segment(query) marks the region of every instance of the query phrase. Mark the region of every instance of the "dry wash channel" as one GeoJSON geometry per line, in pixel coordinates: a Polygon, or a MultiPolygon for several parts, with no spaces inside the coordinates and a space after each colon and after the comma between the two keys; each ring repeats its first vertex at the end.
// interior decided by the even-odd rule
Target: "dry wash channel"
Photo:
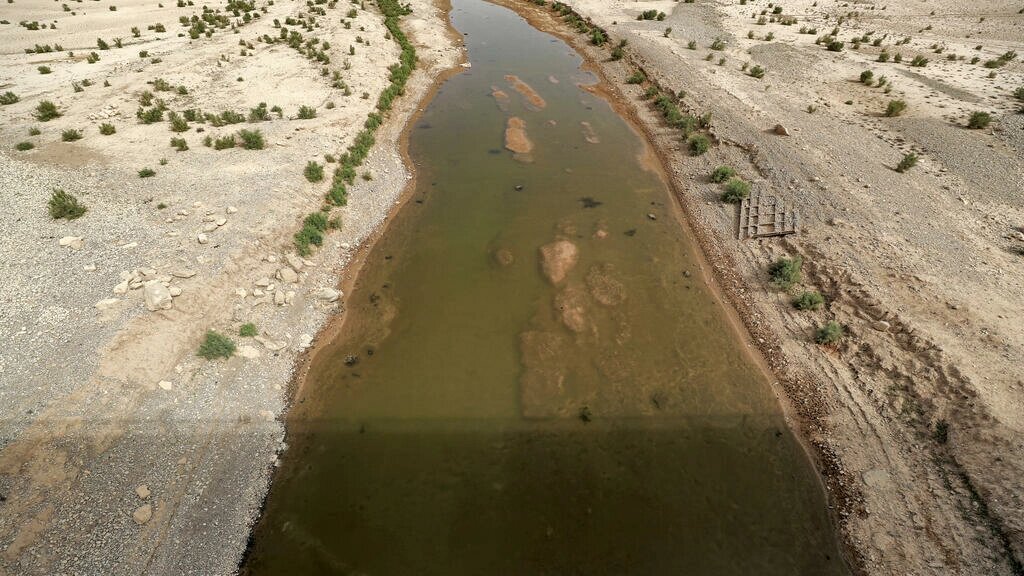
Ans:
{"type": "Polygon", "coordinates": [[[658,174],[643,168],[644,142],[606,102],[581,86],[595,82],[572,49],[503,8],[475,0],[454,1],[453,23],[466,37],[472,68],[446,82],[414,128],[409,150],[418,167],[417,188],[370,254],[353,291],[341,336],[318,350],[289,422],[292,447],[273,488],[245,570],[252,574],[301,573],[440,574],[846,574],[811,462],[789,432],[767,381],[702,276],[694,249],[677,220],[676,208],[658,174]],[[530,157],[503,147],[510,124],[530,134],[530,157]]]}

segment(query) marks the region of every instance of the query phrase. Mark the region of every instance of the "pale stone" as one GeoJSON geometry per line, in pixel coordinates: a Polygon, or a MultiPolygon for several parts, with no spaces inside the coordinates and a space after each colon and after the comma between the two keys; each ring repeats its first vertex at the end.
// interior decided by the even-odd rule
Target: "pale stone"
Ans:
{"type": "Polygon", "coordinates": [[[285,303],[285,295],[283,291],[277,290],[274,294],[274,303],[279,306],[283,306],[285,303]]]}
{"type": "Polygon", "coordinates": [[[238,355],[244,358],[249,359],[254,359],[260,357],[260,352],[256,347],[248,345],[238,347],[238,355]]]}
{"type": "Polygon", "coordinates": [[[159,382],[158,385],[162,390],[168,391],[172,390],[173,386],[173,384],[169,381],[164,380],[159,382]]]}
{"type": "Polygon", "coordinates": [[[215,231],[218,227],[216,224],[211,222],[212,223],[205,224],[203,227],[203,232],[207,233],[215,231]]]}
{"type": "Polygon", "coordinates": [[[287,263],[293,270],[297,272],[301,271],[305,264],[304,260],[296,255],[292,254],[288,254],[284,257],[287,263]]]}
{"type": "Polygon", "coordinates": [[[83,238],[74,236],[64,236],[59,241],[59,245],[63,247],[67,247],[76,250],[80,250],[83,245],[83,238]]]}
{"type": "Polygon", "coordinates": [[[88,272],[95,271],[96,269],[96,265],[94,264],[87,264],[83,266],[83,270],[88,272]]]}
{"type": "Polygon", "coordinates": [[[126,279],[121,282],[114,287],[112,291],[116,294],[126,294],[129,290],[129,281],[126,279]]]}
{"type": "Polygon", "coordinates": [[[238,212],[237,208],[233,206],[228,206],[226,209],[226,213],[229,214],[233,214],[238,212]]]}
{"type": "Polygon", "coordinates": [[[266,277],[262,277],[255,282],[255,285],[258,287],[265,288],[269,286],[271,282],[270,283],[270,279],[266,277]]]}
{"type": "Polygon", "coordinates": [[[152,517],[152,507],[150,504],[146,504],[136,509],[133,513],[133,518],[136,523],[140,525],[147,523],[152,517]]]}
{"type": "Polygon", "coordinates": [[[151,494],[151,492],[147,485],[143,484],[138,486],[135,490],[135,492],[139,498],[143,499],[147,499],[151,494]]]}
{"type": "Polygon", "coordinates": [[[172,297],[168,289],[163,284],[158,281],[150,281],[145,283],[144,297],[147,309],[151,311],[171,309],[172,305],[172,297]]]}
{"type": "Polygon", "coordinates": [[[890,323],[883,320],[878,320],[871,324],[872,328],[878,331],[885,332],[889,331],[891,327],[890,323]]]}
{"type": "Polygon", "coordinates": [[[271,351],[277,351],[282,349],[287,346],[287,342],[283,341],[277,341],[259,336],[256,336],[254,339],[265,347],[271,351]]]}
{"type": "Polygon", "coordinates": [[[198,243],[201,244],[207,244],[208,242],[208,237],[205,235],[207,234],[199,233],[196,238],[198,243]]]}
{"type": "Polygon", "coordinates": [[[117,304],[121,300],[117,298],[108,298],[99,301],[95,305],[96,308],[102,311],[108,310],[117,304]]]}
{"type": "Polygon", "coordinates": [[[286,292],[285,293],[285,304],[290,305],[294,302],[295,291],[288,291],[286,292]]]}
{"type": "Polygon", "coordinates": [[[235,292],[236,296],[240,297],[241,298],[245,298],[248,294],[248,292],[246,288],[237,288],[235,292]]]}
{"type": "Polygon", "coordinates": [[[281,267],[277,273],[277,277],[284,282],[289,283],[296,283],[298,280],[298,275],[292,268],[288,267],[281,267]]]}
{"type": "Polygon", "coordinates": [[[223,226],[227,223],[227,219],[223,218],[217,218],[214,223],[215,223],[217,227],[223,226]]]}
{"type": "Polygon", "coordinates": [[[176,297],[181,295],[183,290],[179,287],[175,286],[171,286],[167,289],[172,297],[176,297]]]}
{"type": "Polygon", "coordinates": [[[325,288],[317,293],[317,298],[329,302],[335,302],[340,298],[342,294],[340,291],[330,288],[325,288]]]}
{"type": "Polygon", "coordinates": [[[185,279],[194,277],[196,275],[196,271],[189,269],[184,270],[175,270],[171,272],[171,276],[185,279]]]}

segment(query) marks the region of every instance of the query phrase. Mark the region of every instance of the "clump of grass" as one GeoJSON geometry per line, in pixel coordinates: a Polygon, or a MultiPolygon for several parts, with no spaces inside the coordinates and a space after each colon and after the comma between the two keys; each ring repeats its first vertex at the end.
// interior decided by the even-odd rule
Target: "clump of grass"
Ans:
{"type": "Polygon", "coordinates": [[[734,177],[729,180],[721,197],[722,201],[729,203],[739,203],[744,199],[749,197],[751,187],[749,183],[737,177],[734,177]]]}
{"type": "Polygon", "coordinates": [[[639,70],[635,70],[626,80],[627,84],[642,84],[646,79],[645,73],[639,70]]]}
{"type": "Polygon", "coordinates": [[[43,75],[52,73],[52,69],[50,67],[43,65],[45,66],[41,66],[37,67],[38,72],[43,75]]]}
{"type": "Polygon", "coordinates": [[[688,145],[692,156],[698,156],[706,153],[710,146],[710,142],[708,138],[702,134],[693,134],[688,140],[688,145]]]}
{"type": "Polygon", "coordinates": [[[901,160],[898,164],[896,168],[896,172],[902,173],[912,168],[917,164],[918,160],[918,156],[913,153],[907,153],[901,160]]]}
{"type": "Polygon", "coordinates": [[[170,130],[178,133],[187,131],[189,129],[189,125],[186,119],[181,116],[177,113],[172,111],[168,115],[168,119],[170,123],[170,130]]]}
{"type": "Polygon", "coordinates": [[[169,144],[179,152],[187,151],[189,148],[187,142],[184,138],[178,137],[172,137],[169,144]]]}
{"type": "Polygon", "coordinates": [[[138,171],[138,176],[141,178],[146,178],[154,176],[157,173],[152,169],[147,167],[138,171]]]}
{"type": "Polygon", "coordinates": [[[787,290],[800,280],[801,275],[800,271],[802,264],[802,257],[796,256],[792,258],[779,258],[769,266],[768,273],[772,284],[781,289],[787,290]]]}
{"type": "Polygon", "coordinates": [[[906,110],[907,106],[906,102],[902,100],[891,100],[888,104],[885,113],[885,117],[894,117],[899,116],[906,110]]]}
{"type": "Polygon", "coordinates": [[[37,105],[34,115],[37,120],[42,121],[48,121],[62,116],[60,112],[52,101],[44,100],[37,105]]]}
{"type": "Polygon", "coordinates": [[[816,330],[814,338],[815,342],[822,345],[828,345],[837,343],[843,337],[844,331],[841,325],[834,321],[830,321],[816,330]]]}
{"type": "Polygon", "coordinates": [[[309,161],[304,170],[304,177],[310,182],[320,182],[323,178],[323,165],[320,164],[314,161],[309,161]]]}
{"type": "Polygon", "coordinates": [[[258,332],[255,324],[251,323],[246,323],[241,326],[239,330],[239,336],[244,337],[255,337],[258,332]]]}
{"type": "Polygon", "coordinates": [[[27,151],[32,149],[36,146],[31,142],[27,141],[23,141],[15,144],[15,149],[19,151],[27,151]]]}
{"type": "Polygon", "coordinates": [[[792,303],[795,308],[799,310],[817,310],[823,305],[824,299],[822,295],[816,291],[804,291],[792,300],[792,303]]]}
{"type": "Polygon", "coordinates": [[[11,91],[7,91],[0,95],[0,105],[8,105],[16,103],[20,101],[20,97],[11,91]]]}
{"type": "Polygon", "coordinates": [[[870,85],[874,77],[874,73],[870,70],[864,70],[860,75],[860,81],[861,83],[870,85]]]}
{"type": "Polygon", "coordinates": [[[736,171],[731,167],[722,165],[716,168],[712,173],[710,178],[712,182],[719,183],[724,182],[736,175],[736,171]]]}
{"type": "Polygon", "coordinates": [[[973,129],[984,129],[990,125],[992,118],[989,113],[981,111],[977,111],[972,113],[968,121],[968,128],[973,129]]]}
{"type": "Polygon", "coordinates": [[[227,135],[229,136],[219,137],[213,142],[213,146],[215,150],[221,150],[235,147],[236,143],[235,139],[233,135],[227,135]]]}
{"type": "Polygon", "coordinates": [[[766,69],[759,65],[755,65],[749,69],[748,74],[752,77],[759,79],[763,78],[766,72],[766,69]]]}
{"type": "Polygon", "coordinates": [[[308,215],[304,221],[303,226],[296,234],[294,238],[295,244],[299,253],[304,256],[309,254],[311,245],[321,246],[323,241],[323,233],[328,228],[329,224],[326,215],[322,212],[315,212],[308,215]]]}
{"type": "Polygon", "coordinates": [[[51,218],[71,220],[76,219],[85,214],[87,208],[79,202],[77,198],[61,189],[54,188],[48,203],[48,208],[51,218]]]}
{"type": "Polygon", "coordinates": [[[62,131],[61,140],[65,142],[70,142],[78,140],[82,138],[82,135],[80,131],[76,129],[67,129],[62,131]]]}
{"type": "Polygon", "coordinates": [[[302,105],[298,111],[297,118],[302,119],[314,119],[317,115],[315,108],[306,105],[302,105]]]}
{"type": "Polygon", "coordinates": [[[115,126],[109,123],[102,123],[99,127],[99,131],[101,135],[112,135],[116,133],[116,129],[115,126]]]}
{"type": "Polygon", "coordinates": [[[243,148],[249,150],[261,150],[265,147],[264,137],[261,131],[257,129],[253,130],[243,129],[238,132],[243,148]]]}
{"type": "Polygon", "coordinates": [[[197,352],[197,355],[207,360],[212,360],[218,358],[230,358],[236,350],[236,345],[229,337],[212,330],[208,330],[197,352]]]}

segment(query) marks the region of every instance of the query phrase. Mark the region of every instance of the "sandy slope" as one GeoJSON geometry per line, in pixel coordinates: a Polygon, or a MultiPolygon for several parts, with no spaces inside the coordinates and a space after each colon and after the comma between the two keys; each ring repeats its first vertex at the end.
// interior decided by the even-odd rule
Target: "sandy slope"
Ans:
{"type": "MultiPolygon", "coordinates": [[[[872,574],[1020,574],[1024,549],[1024,258],[1012,251],[1024,247],[1024,120],[1011,93],[1024,83],[1024,69],[1019,59],[991,72],[981,64],[1009,50],[1024,52],[1024,19],[1011,2],[850,4],[828,0],[784,2],[782,14],[796,17],[795,25],[756,21],[768,2],[573,0],[567,3],[608,31],[613,41],[628,39],[627,61],[602,64],[611,79],[620,83],[638,65],[667,88],[686,93],[683,103],[696,113],[711,112],[716,145],[704,157],[689,157],[677,130],[669,129],[639,96],[643,88],[622,85],[623,104],[637,114],[663,152],[685,208],[722,282],[778,375],[797,422],[815,448],[855,564],[872,574]],[[777,194],[800,208],[803,233],[781,240],[737,241],[735,207],[717,201],[722,188],[708,180],[712,168],[729,163],[760,192],[777,194]],[[769,287],[764,269],[774,257],[800,253],[805,259],[803,289],[818,288],[829,300],[822,312],[798,312],[789,305],[790,296],[769,287]],[[848,336],[836,350],[824,349],[810,342],[815,327],[831,319],[842,323],[848,336]],[[831,30],[842,15],[843,52],[830,52],[813,41],[831,30]],[[865,68],[894,80],[890,93],[858,82],[865,68]],[[977,110],[991,112],[996,120],[988,130],[966,130],[967,116],[977,110]],[[892,170],[904,152],[920,154],[920,165],[903,175],[892,170]],[[890,99],[907,101],[908,111],[896,119],[881,115],[890,99]],[[883,44],[853,50],[851,39],[871,31],[883,44]],[[665,21],[637,21],[636,16],[648,8],[666,12],[665,21]],[[875,62],[882,49],[903,54],[903,64],[875,62]],[[742,72],[742,64],[763,66],[768,72],[760,81],[742,72]],[[917,54],[931,59],[923,69],[906,65],[917,54]],[[779,137],[771,129],[781,122],[792,135],[779,137]],[[941,423],[948,423],[948,442],[939,442],[941,423]],[[726,43],[723,51],[709,49],[716,37],[726,43]],[[816,35],[798,33],[801,26],[819,29],[816,35]],[[965,60],[945,60],[953,52],[965,60]],[[909,35],[910,43],[892,46],[909,35]]],[[[523,0],[510,3],[550,24],[550,12],[523,0]]],[[[576,36],[577,46],[606,62],[609,53],[576,36]]]]}
{"type": "Polygon", "coordinates": [[[319,5],[324,11],[310,31],[286,21],[311,12],[303,1],[256,2],[259,18],[230,17],[233,26],[192,40],[177,18],[201,13],[201,6],[161,7],[136,0],[69,3],[70,13],[50,1],[20,0],[1,9],[0,92],[13,91],[21,102],[0,107],[0,269],[6,285],[0,300],[0,325],[4,326],[0,369],[0,573],[17,574],[220,574],[234,571],[284,437],[279,417],[296,357],[340,304],[324,297],[357,247],[385,218],[409,178],[397,150],[401,130],[436,76],[461,57],[446,29],[446,15],[429,0],[414,0],[403,25],[418,45],[421,65],[383,128],[364,169],[373,177],[351,187],[348,206],[335,210],[343,229],[328,236],[322,251],[305,260],[294,258],[291,237],[303,216],[319,207],[328,184],[306,182],[302,172],[307,161],[342,152],[373,107],[399,52],[372,3],[319,5]],[[283,108],[268,121],[215,127],[193,123],[185,133],[171,133],[167,122],[143,125],[134,118],[141,91],[151,90],[173,110],[234,111],[246,114],[261,102],[283,108]],[[329,65],[352,91],[347,97],[315,63],[287,45],[262,43],[257,38],[280,33],[273,21],[328,43],[329,65]],[[194,356],[201,335],[211,327],[234,337],[245,356],[207,363],[194,356]],[[125,279],[162,282],[181,292],[169,310],[148,311],[143,302],[143,289],[114,290],[125,279]],[[50,220],[45,205],[54,186],[73,193],[90,208],[85,217],[70,222],[50,220]],[[241,128],[262,130],[267,148],[215,150],[202,145],[203,136],[227,136],[241,128]],[[48,122],[36,122],[31,113],[43,98],[56,102],[64,116],[48,122]],[[17,24],[24,19],[57,24],[56,30],[29,30],[17,24]],[[187,94],[153,89],[156,78],[186,87],[187,94]],[[261,333],[254,339],[237,337],[240,324],[254,322],[261,333]],[[60,52],[25,54],[35,44],[61,44],[60,52]],[[185,137],[190,150],[178,153],[167,144],[173,136],[185,137]],[[74,127],[85,136],[76,142],[61,142],[61,132],[74,127]],[[294,119],[301,104],[317,108],[315,119],[294,119]],[[114,45],[114,37],[123,37],[123,48],[97,49],[97,36],[114,45]],[[82,237],[80,250],[58,245],[64,236],[82,237]],[[115,124],[116,135],[99,135],[100,122],[115,124]],[[28,153],[13,149],[20,140],[36,144],[28,153]],[[143,166],[157,171],[151,179],[136,176],[143,166]],[[84,59],[93,50],[101,57],[92,65],[84,59]],[[93,82],[76,93],[71,82],[93,82]],[[52,74],[38,74],[39,65],[50,66],[52,74]],[[165,34],[146,29],[164,23],[165,34]]]}

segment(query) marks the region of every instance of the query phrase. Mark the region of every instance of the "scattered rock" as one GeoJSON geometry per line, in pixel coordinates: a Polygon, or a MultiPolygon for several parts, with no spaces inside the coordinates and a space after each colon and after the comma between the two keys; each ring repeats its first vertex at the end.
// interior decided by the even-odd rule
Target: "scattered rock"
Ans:
{"type": "Polygon", "coordinates": [[[777,135],[784,136],[788,136],[791,134],[786,127],[781,124],[777,124],[772,131],[777,135]]]}
{"type": "Polygon", "coordinates": [[[274,303],[279,306],[283,306],[286,302],[285,301],[285,295],[283,291],[277,290],[274,294],[274,303]]]}
{"type": "Polygon", "coordinates": [[[67,247],[76,250],[81,250],[84,241],[82,237],[70,236],[64,236],[59,241],[59,245],[63,247],[67,247]]]}
{"type": "Polygon", "coordinates": [[[648,213],[647,215],[648,219],[653,221],[656,220],[657,220],[657,216],[653,213],[648,213]]]}
{"type": "Polygon", "coordinates": [[[148,499],[151,493],[147,485],[143,484],[138,486],[135,490],[135,492],[139,498],[144,499],[148,499]]]}
{"type": "Polygon", "coordinates": [[[102,311],[108,310],[117,304],[121,300],[117,298],[108,298],[99,301],[95,305],[96,308],[102,311]]]}
{"type": "Polygon", "coordinates": [[[567,240],[559,240],[540,247],[542,271],[552,284],[557,284],[564,280],[569,271],[574,267],[578,259],[578,249],[575,244],[567,240]]]}
{"type": "Polygon", "coordinates": [[[88,272],[95,271],[96,269],[96,265],[91,263],[83,266],[83,270],[88,272]]]}
{"type": "Polygon", "coordinates": [[[196,275],[196,271],[192,270],[173,270],[170,274],[175,277],[185,279],[191,278],[196,275]]]}
{"type": "Polygon", "coordinates": [[[171,286],[167,289],[172,297],[176,297],[181,295],[183,290],[179,287],[175,286],[171,286]]]}
{"type": "Polygon", "coordinates": [[[163,380],[158,383],[158,387],[166,391],[168,391],[172,390],[173,386],[173,384],[169,381],[163,380]]]}
{"type": "Polygon", "coordinates": [[[877,331],[886,332],[890,330],[891,326],[889,322],[883,320],[880,320],[872,322],[871,327],[877,331]]]}
{"type": "Polygon", "coordinates": [[[334,302],[338,300],[341,296],[341,292],[337,290],[330,288],[324,288],[317,293],[317,298],[329,302],[334,302]]]}
{"type": "Polygon", "coordinates": [[[116,294],[126,294],[129,289],[129,280],[125,279],[114,287],[112,291],[116,294]]]}
{"type": "Polygon", "coordinates": [[[147,309],[151,311],[171,309],[172,305],[172,297],[167,287],[157,280],[152,280],[145,283],[144,297],[147,309]]]}
{"type": "Polygon", "coordinates": [[[137,524],[142,525],[148,522],[152,517],[152,507],[149,503],[139,507],[133,512],[133,518],[137,524]]]}
{"type": "Polygon", "coordinates": [[[234,214],[238,212],[237,208],[233,206],[228,206],[226,209],[226,213],[229,214],[234,214]]]}
{"type": "Polygon", "coordinates": [[[285,266],[280,268],[277,273],[277,278],[287,283],[294,283],[298,282],[298,274],[290,267],[285,266]]]}
{"type": "Polygon", "coordinates": [[[301,271],[304,266],[304,262],[303,259],[296,255],[292,254],[288,254],[285,256],[285,260],[290,267],[296,272],[301,271]]]}
{"type": "Polygon", "coordinates": [[[208,242],[208,237],[203,233],[199,233],[196,238],[198,243],[201,244],[207,244],[208,242]]]}
{"type": "Polygon", "coordinates": [[[283,341],[277,341],[259,336],[256,336],[254,339],[269,350],[272,351],[277,351],[282,349],[287,346],[287,342],[283,341]]]}

